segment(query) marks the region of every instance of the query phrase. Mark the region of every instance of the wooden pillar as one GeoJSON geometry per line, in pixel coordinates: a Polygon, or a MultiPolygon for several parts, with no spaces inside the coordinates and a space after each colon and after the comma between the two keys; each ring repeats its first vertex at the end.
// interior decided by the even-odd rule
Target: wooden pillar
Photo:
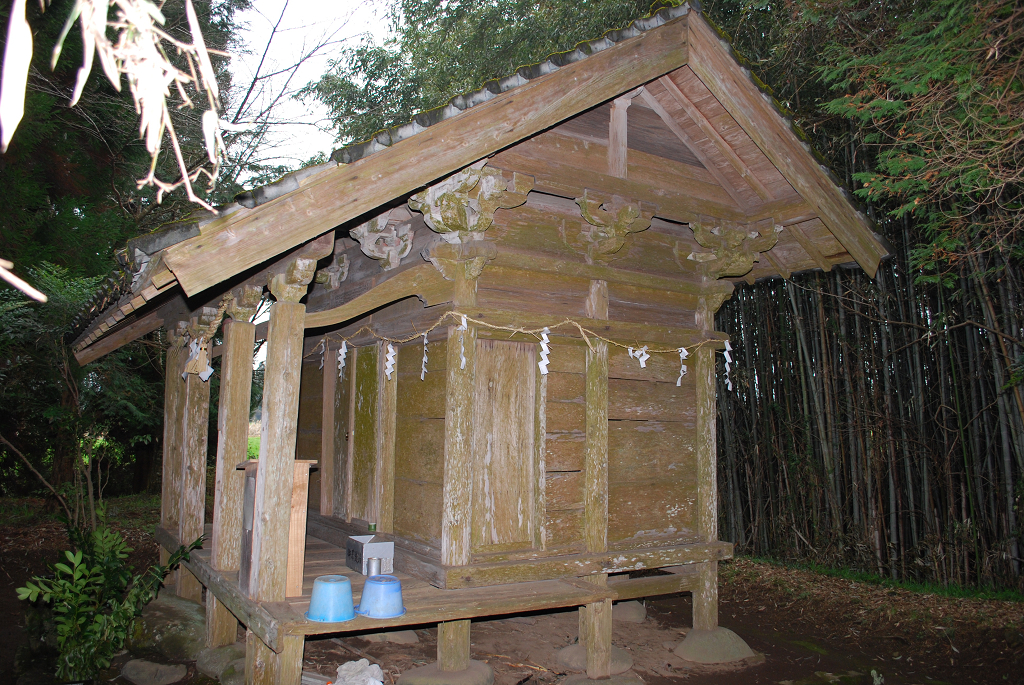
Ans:
{"type": "Polygon", "coordinates": [[[470,665],[471,629],[471,620],[461,620],[438,623],[438,637],[437,648],[438,670],[445,672],[455,672],[467,669],[470,665]]]}
{"type": "MultiPolygon", "coordinates": [[[[474,421],[475,356],[477,329],[470,323],[465,331],[460,331],[458,326],[450,326],[448,330],[447,357],[447,395],[445,428],[442,542],[442,563],[451,566],[468,565],[471,560],[471,543],[474,421]]],[[[461,671],[470,667],[470,620],[442,622],[438,627],[438,670],[448,672],[461,671]]],[[[455,271],[454,305],[457,309],[475,306],[477,285],[476,279],[467,277],[463,268],[455,271]]]]}
{"type": "MultiPolygon", "coordinates": [[[[447,349],[447,394],[445,424],[442,544],[442,565],[461,566],[471,563],[471,544],[474,422],[473,416],[475,377],[475,346],[477,335],[476,327],[470,323],[465,331],[457,330],[459,326],[449,326],[447,349]]],[[[477,280],[467,278],[460,268],[455,274],[454,306],[458,309],[473,306],[476,301],[477,280]]]]}
{"type": "MultiPolygon", "coordinates": [[[[607,552],[608,502],[608,355],[607,342],[596,341],[594,351],[587,350],[585,402],[586,408],[585,464],[584,483],[584,539],[589,552],[607,552]]],[[[611,662],[611,600],[604,600],[580,608],[579,619],[580,642],[586,647],[588,679],[609,678],[611,662]]],[[[592,318],[606,320],[608,316],[608,296],[607,281],[593,280],[586,304],[586,314],[592,318]]],[[[598,574],[587,578],[590,582],[604,586],[607,582],[607,574],[598,574]]]]}
{"type": "MultiPolygon", "coordinates": [[[[161,527],[173,532],[177,530],[180,501],[181,457],[181,441],[185,383],[181,376],[188,355],[183,345],[187,322],[180,322],[167,334],[171,344],[166,352],[162,476],[161,509],[161,527]]],[[[160,547],[160,563],[165,565],[171,553],[160,547]]],[[[169,575],[166,581],[168,585],[174,584],[177,577],[176,572],[169,575]]]]}
{"type": "MultiPolygon", "coordinates": [[[[696,374],[695,389],[697,408],[696,435],[697,479],[697,525],[699,540],[709,542],[718,541],[717,513],[718,508],[717,491],[716,457],[717,453],[716,418],[715,350],[708,345],[696,350],[695,370],[696,374]]],[[[693,593],[693,628],[703,630],[715,630],[718,626],[718,606],[717,561],[698,564],[698,587],[693,593]]],[[[701,297],[697,315],[697,325],[707,336],[712,331],[715,306],[708,303],[709,298],[701,297]]]]}
{"type": "Polygon", "coordinates": [[[329,350],[325,357],[322,380],[322,413],[321,436],[321,454],[319,462],[320,486],[319,513],[324,516],[334,516],[335,482],[335,468],[336,464],[335,453],[335,407],[338,376],[336,350],[329,350]]]}
{"type": "MultiPolygon", "coordinates": [[[[184,405],[181,443],[182,447],[181,486],[177,534],[181,544],[187,545],[203,535],[205,530],[206,472],[208,446],[210,391],[209,377],[204,381],[198,373],[187,373],[185,377],[184,405]]],[[[202,602],[202,585],[191,572],[182,567],[178,571],[177,596],[197,602],[202,602]]],[[[218,311],[214,308],[204,307],[193,320],[193,329],[211,326],[218,311]]]]}
{"type": "Polygon", "coordinates": [[[376,514],[378,526],[377,530],[384,533],[393,533],[394,519],[394,491],[397,408],[397,347],[395,364],[389,380],[385,374],[388,343],[381,344],[378,356],[377,454],[375,479],[376,493],[376,514]]]}
{"type": "MultiPolygon", "coordinates": [[[[223,354],[221,358],[221,378],[218,417],[218,444],[215,471],[215,485],[212,533],[210,545],[212,567],[220,571],[234,571],[239,570],[242,523],[244,472],[236,470],[236,466],[247,459],[252,373],[252,360],[255,337],[255,325],[248,320],[255,314],[262,292],[260,287],[248,286],[233,294],[234,298],[227,310],[228,318],[223,325],[223,354]]],[[[236,639],[237,619],[208,591],[207,600],[207,645],[211,647],[233,644],[236,639]]]]}
{"type": "Polygon", "coordinates": [[[613,101],[610,115],[608,157],[608,175],[618,178],[626,178],[627,170],[627,109],[631,103],[631,97],[619,97],[613,101]]]}
{"type": "Polygon", "coordinates": [[[256,481],[249,590],[251,598],[258,601],[281,601],[285,599],[288,547],[296,439],[305,309],[300,302],[314,273],[316,260],[299,258],[289,264],[285,272],[274,276],[270,282],[270,290],[277,300],[271,307],[268,332],[260,460],[256,481]]]}
{"type": "Polygon", "coordinates": [[[246,665],[245,682],[254,685],[300,685],[304,642],[304,636],[287,635],[282,636],[282,649],[280,653],[276,653],[265,644],[253,632],[247,632],[246,641],[246,665]]]}

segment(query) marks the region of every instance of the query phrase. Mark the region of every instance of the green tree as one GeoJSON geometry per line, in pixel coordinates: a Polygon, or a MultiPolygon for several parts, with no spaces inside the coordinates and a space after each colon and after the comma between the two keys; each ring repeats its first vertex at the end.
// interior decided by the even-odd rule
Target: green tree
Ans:
{"type": "Polygon", "coordinates": [[[380,129],[409,121],[416,112],[440,106],[455,95],[476,89],[489,80],[512,74],[518,67],[538,62],[553,53],[568,50],[580,41],[592,39],[648,13],[649,0],[586,0],[579,2],[555,0],[539,3],[522,0],[455,0],[447,3],[436,0],[396,0],[389,11],[393,34],[382,46],[369,41],[343,52],[322,78],[302,91],[304,97],[318,100],[329,108],[339,143],[367,139],[380,129]]]}

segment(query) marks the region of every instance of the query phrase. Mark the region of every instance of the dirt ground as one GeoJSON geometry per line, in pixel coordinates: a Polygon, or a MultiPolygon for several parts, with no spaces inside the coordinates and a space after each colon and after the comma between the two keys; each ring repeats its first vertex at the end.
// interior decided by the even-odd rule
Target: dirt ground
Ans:
{"type": "MultiPolygon", "coordinates": [[[[688,594],[647,600],[648,619],[642,624],[614,622],[613,643],[632,654],[635,672],[652,685],[664,684],[859,683],[865,684],[1024,683],[1024,603],[961,599],[891,589],[740,558],[721,565],[720,623],[743,637],[759,657],[733,668],[691,665],[675,657],[669,649],[683,639],[691,624],[691,606],[688,594]]],[[[498,685],[559,683],[568,672],[557,664],[556,651],[577,641],[577,611],[570,610],[495,620],[473,621],[473,658],[490,662],[498,685]]],[[[15,589],[55,560],[67,541],[61,525],[52,521],[0,526],[0,683],[13,683],[28,664],[22,602],[16,599],[15,589]]],[[[402,672],[436,659],[436,629],[426,626],[417,629],[419,644],[376,642],[351,635],[307,641],[305,669],[331,676],[339,663],[365,656],[381,663],[391,683],[402,672]]],[[[136,550],[131,559],[136,568],[156,561],[156,544],[150,533],[152,513],[124,511],[111,518],[136,550]]],[[[193,665],[185,682],[193,685],[213,682],[197,674],[193,665]]],[[[113,669],[103,680],[124,683],[113,669]]]]}

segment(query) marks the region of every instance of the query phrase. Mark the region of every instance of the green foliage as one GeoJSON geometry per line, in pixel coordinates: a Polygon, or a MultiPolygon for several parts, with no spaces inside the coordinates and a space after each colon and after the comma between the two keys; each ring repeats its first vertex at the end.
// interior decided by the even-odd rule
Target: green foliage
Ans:
{"type": "Polygon", "coordinates": [[[69,527],[74,551],[64,551],[65,561],[53,564],[54,578],[35,577],[17,590],[19,599],[49,604],[54,611],[59,653],[57,677],[67,679],[94,678],[123,647],[132,623],[147,603],[154,599],[166,574],[183,560],[187,560],[191,551],[201,546],[202,538],[195,541],[188,548],[182,547],[172,554],[166,566],[155,565],[143,574],[135,574],[125,561],[131,551],[119,533],[103,525],[88,533],[69,527]]]}
{"type": "MultiPolygon", "coordinates": [[[[827,112],[848,118],[861,128],[865,145],[875,153],[872,167],[854,174],[857,195],[873,204],[884,204],[894,218],[913,215],[929,242],[915,252],[916,262],[929,270],[939,270],[971,254],[992,250],[1020,254],[1022,229],[1021,158],[1024,153],[1024,77],[1018,69],[1024,44],[1024,9],[1011,0],[980,3],[967,0],[930,0],[911,3],[891,23],[874,20],[855,40],[829,42],[822,55],[822,79],[844,94],[824,105],[827,112]]],[[[843,2],[838,9],[866,22],[877,8],[874,3],[843,2]]]]}
{"type": "Polygon", "coordinates": [[[249,436],[247,446],[247,459],[256,459],[259,457],[259,453],[261,440],[259,436],[249,436]]]}
{"type": "Polygon", "coordinates": [[[487,80],[509,75],[519,67],[540,61],[550,54],[570,49],[578,42],[595,38],[608,30],[619,28],[648,12],[649,0],[585,0],[581,2],[553,1],[538,3],[521,0],[450,0],[395,0],[389,11],[395,35],[380,46],[368,41],[353,49],[346,50],[321,79],[303,89],[304,97],[317,99],[329,108],[339,142],[366,140],[378,130],[409,121],[416,112],[440,106],[454,96],[480,87],[487,80]]]}

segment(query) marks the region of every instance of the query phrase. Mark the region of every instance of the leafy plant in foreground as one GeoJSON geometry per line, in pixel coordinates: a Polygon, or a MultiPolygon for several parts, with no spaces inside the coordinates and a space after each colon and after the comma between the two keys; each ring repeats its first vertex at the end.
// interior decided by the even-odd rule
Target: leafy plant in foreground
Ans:
{"type": "Polygon", "coordinates": [[[132,624],[145,605],[154,599],[165,576],[202,544],[202,536],[187,547],[182,546],[170,556],[167,565],[155,565],[143,574],[135,574],[125,561],[131,551],[119,532],[109,529],[104,523],[94,531],[68,531],[76,551],[64,551],[65,562],[53,564],[54,578],[36,576],[23,587],[17,589],[19,599],[33,602],[40,600],[52,607],[57,633],[59,655],[56,676],[66,679],[91,678],[110,665],[112,659],[123,647],[132,624]]]}

